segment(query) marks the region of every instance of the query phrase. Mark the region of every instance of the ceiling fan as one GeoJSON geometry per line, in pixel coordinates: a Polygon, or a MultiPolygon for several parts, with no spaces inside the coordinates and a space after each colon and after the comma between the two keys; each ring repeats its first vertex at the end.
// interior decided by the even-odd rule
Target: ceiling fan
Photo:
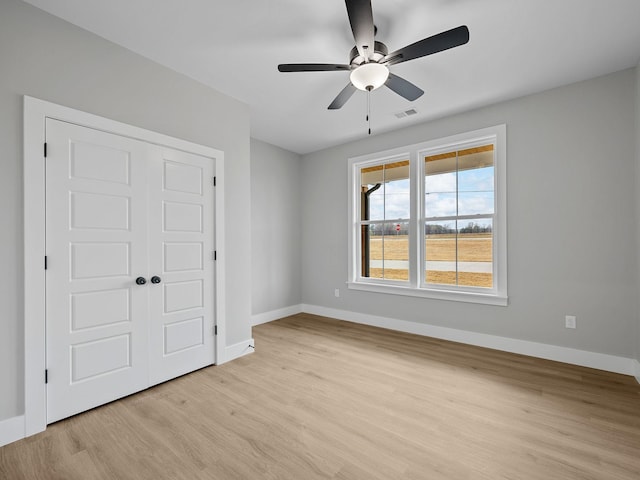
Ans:
{"type": "Polygon", "coordinates": [[[278,71],[283,72],[342,71],[350,71],[350,81],[327,108],[331,110],[339,109],[345,104],[357,89],[370,92],[384,85],[409,101],[417,100],[424,92],[419,87],[389,71],[390,66],[436,53],[465,44],[469,41],[469,29],[464,25],[424,39],[390,53],[386,45],[373,39],[378,29],[374,26],[371,0],[345,0],[349,20],[356,44],[351,51],[349,64],[321,64],[317,63],[283,64],[278,65],[278,71]]]}

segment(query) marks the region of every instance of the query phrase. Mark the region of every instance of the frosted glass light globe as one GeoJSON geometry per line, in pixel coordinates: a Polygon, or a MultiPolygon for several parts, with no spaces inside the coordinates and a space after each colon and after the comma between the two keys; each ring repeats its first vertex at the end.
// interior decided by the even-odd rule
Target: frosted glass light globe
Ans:
{"type": "Polygon", "coordinates": [[[384,65],[372,62],[361,65],[351,72],[350,79],[351,83],[357,88],[361,90],[374,90],[385,84],[389,74],[389,69],[384,65]]]}

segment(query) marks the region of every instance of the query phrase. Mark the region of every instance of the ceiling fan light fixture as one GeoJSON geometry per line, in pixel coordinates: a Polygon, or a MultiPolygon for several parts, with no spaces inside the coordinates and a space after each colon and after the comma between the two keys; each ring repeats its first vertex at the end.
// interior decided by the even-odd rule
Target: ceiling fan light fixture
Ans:
{"type": "Polygon", "coordinates": [[[386,66],[374,62],[370,62],[359,66],[350,73],[350,82],[357,88],[364,91],[369,90],[374,90],[385,84],[389,76],[389,70],[386,66]]]}

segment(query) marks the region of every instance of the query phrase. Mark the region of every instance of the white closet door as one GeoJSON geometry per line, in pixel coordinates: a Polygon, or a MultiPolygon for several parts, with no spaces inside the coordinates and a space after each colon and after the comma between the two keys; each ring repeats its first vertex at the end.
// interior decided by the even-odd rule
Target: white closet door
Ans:
{"type": "Polygon", "coordinates": [[[148,147],[145,143],[54,120],[46,120],[48,155],[46,162],[46,245],[48,260],[46,275],[46,304],[47,366],[49,374],[47,393],[47,419],[49,423],[146,388],[148,384],[148,285],[136,285],[136,276],[147,277],[147,227],[146,171],[148,147]]]}
{"type": "Polygon", "coordinates": [[[215,284],[213,255],[214,243],[214,159],[207,158],[55,120],[47,120],[46,131],[48,154],[46,161],[46,248],[48,260],[46,275],[47,368],[49,373],[47,392],[47,419],[49,423],[139,391],[153,385],[214,363],[215,284]]]}
{"type": "Polygon", "coordinates": [[[149,171],[149,193],[150,211],[154,214],[149,216],[149,242],[150,276],[155,278],[149,289],[150,299],[150,381],[152,385],[214,363],[214,264],[213,260],[214,238],[214,159],[208,158],[163,147],[157,147],[159,160],[151,163],[149,171]]]}

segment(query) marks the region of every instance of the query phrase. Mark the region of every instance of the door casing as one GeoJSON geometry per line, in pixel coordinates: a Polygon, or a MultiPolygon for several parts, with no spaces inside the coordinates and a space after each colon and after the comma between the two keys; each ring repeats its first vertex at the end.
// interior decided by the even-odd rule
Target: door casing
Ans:
{"type": "Polygon", "coordinates": [[[50,118],[91,128],[215,159],[216,182],[215,201],[216,234],[215,243],[217,258],[215,265],[215,310],[217,333],[215,340],[215,364],[225,363],[225,271],[224,238],[225,233],[224,200],[224,153],[220,150],[186,141],[31,97],[25,95],[24,102],[24,287],[25,362],[24,367],[25,437],[46,430],[46,397],[45,374],[46,366],[45,291],[45,271],[44,267],[46,224],[45,210],[46,206],[45,191],[45,119],[50,118]]]}

